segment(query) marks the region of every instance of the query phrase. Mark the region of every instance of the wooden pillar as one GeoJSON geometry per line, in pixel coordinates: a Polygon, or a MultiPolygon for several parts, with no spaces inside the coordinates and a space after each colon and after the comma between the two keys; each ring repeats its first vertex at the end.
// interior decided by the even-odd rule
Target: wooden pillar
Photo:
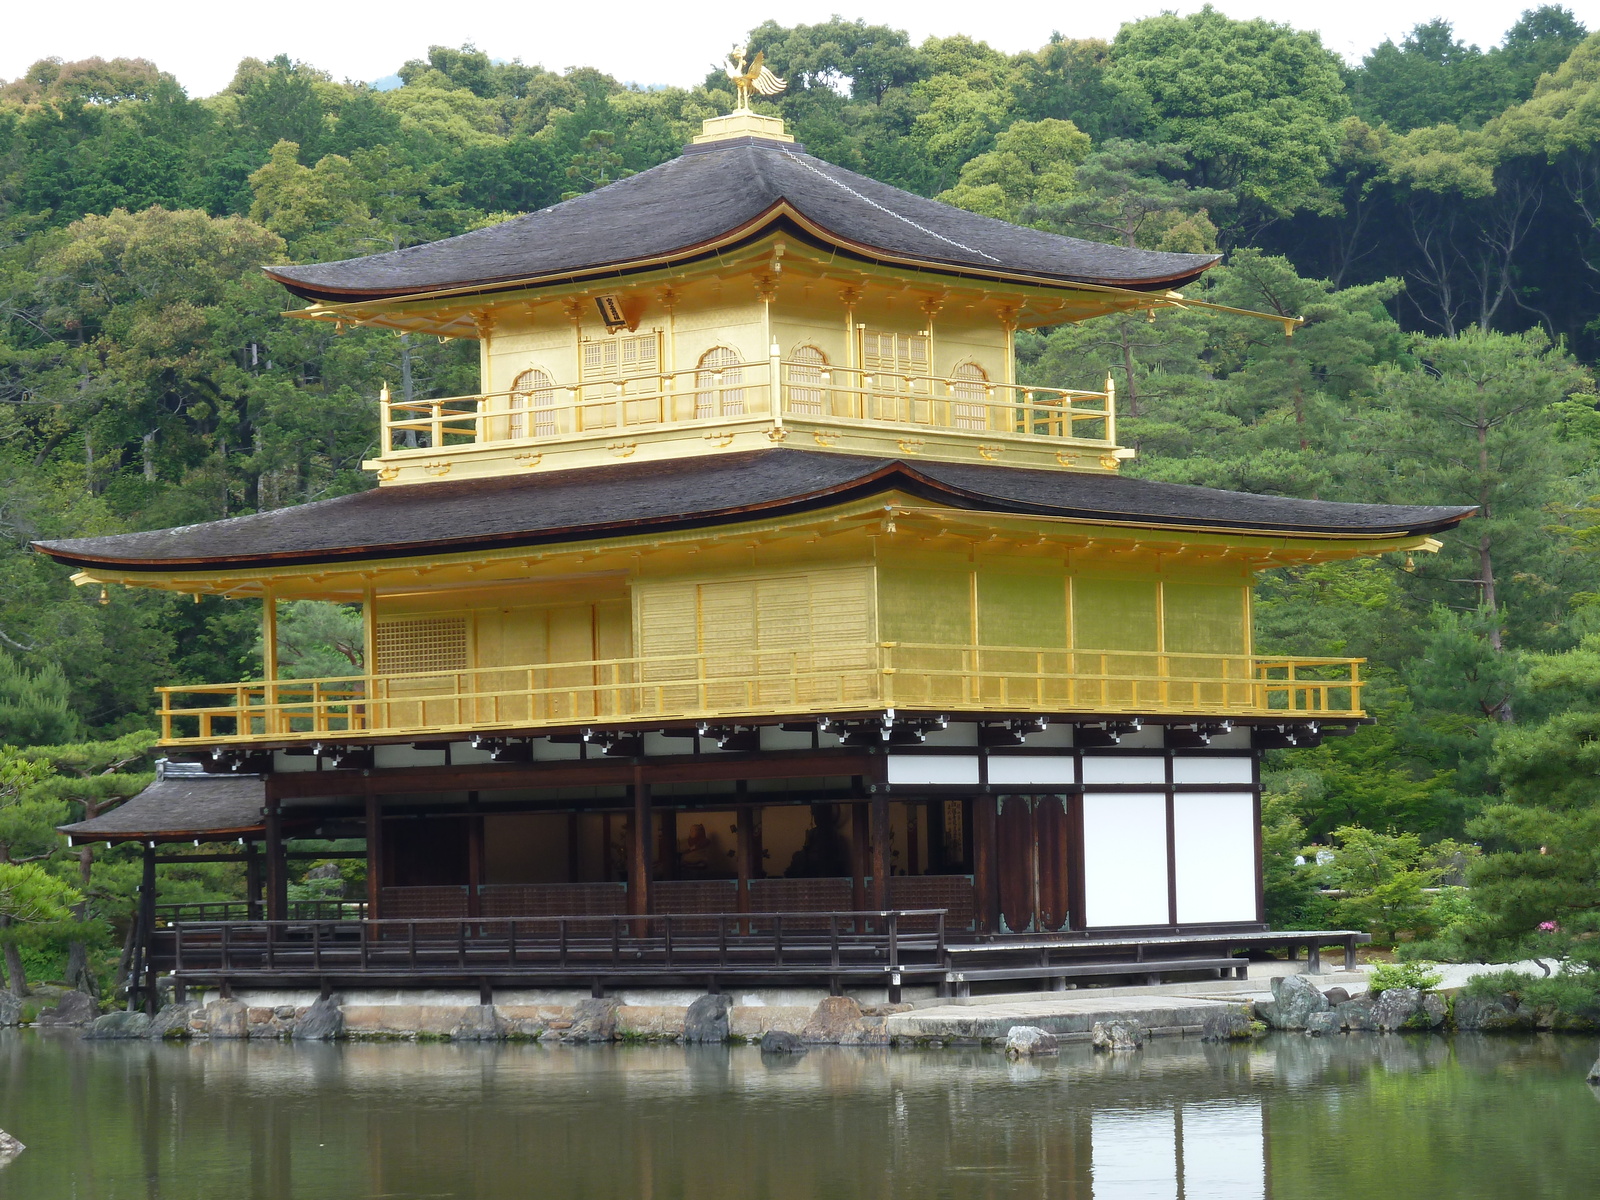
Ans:
{"type": "Polygon", "coordinates": [[[675,880],[678,876],[678,812],[674,809],[665,809],[657,820],[658,842],[656,856],[659,879],[675,880]]]}
{"type": "Polygon", "coordinates": [[[466,909],[468,918],[476,918],[482,915],[481,890],[483,884],[485,844],[484,835],[484,818],[481,812],[477,811],[479,795],[475,790],[468,793],[468,805],[467,902],[466,909]]]}
{"type": "Polygon", "coordinates": [[[923,820],[927,829],[928,865],[927,869],[930,874],[944,873],[949,863],[949,857],[945,835],[944,801],[930,800],[923,805],[923,820]]]}
{"type": "Polygon", "coordinates": [[[366,915],[369,920],[381,919],[384,855],[381,799],[369,786],[365,799],[366,865],[366,915]]]}
{"type": "Polygon", "coordinates": [[[282,828],[280,804],[276,798],[269,795],[266,808],[265,823],[266,844],[267,916],[268,921],[281,921],[287,919],[287,868],[282,828]]]}
{"type": "Polygon", "coordinates": [[[869,851],[870,829],[868,803],[858,802],[850,805],[851,828],[852,908],[858,911],[867,910],[868,902],[866,878],[870,870],[869,864],[870,858],[869,851]]]}
{"type": "Polygon", "coordinates": [[[906,874],[911,875],[922,874],[919,844],[920,837],[918,805],[914,803],[904,804],[906,820],[907,842],[906,874]]]}
{"type": "Polygon", "coordinates": [[[872,885],[871,890],[871,908],[882,911],[889,907],[889,879],[891,867],[891,833],[888,796],[880,790],[873,793],[869,800],[872,885]]]}
{"type": "MultiPolygon", "coordinates": [[[[144,1004],[147,1012],[153,1014],[156,1010],[158,996],[157,987],[157,969],[151,956],[155,922],[156,884],[156,854],[154,842],[147,842],[143,848],[138,920],[140,929],[139,937],[143,948],[144,984],[144,1004]]],[[[12,981],[19,986],[21,981],[12,981]]]]}
{"type": "Polygon", "coordinates": [[[254,921],[262,919],[261,895],[262,887],[261,864],[258,845],[253,841],[248,841],[245,846],[246,864],[246,885],[247,919],[254,921]]]}
{"type": "Polygon", "coordinates": [[[991,796],[978,796],[971,800],[973,821],[972,860],[977,933],[992,933],[998,929],[997,876],[997,811],[995,798],[991,796]]]}
{"type": "Polygon", "coordinates": [[[567,863],[566,882],[570,883],[577,882],[580,871],[580,824],[578,812],[575,810],[567,814],[567,863]]]}
{"type": "Polygon", "coordinates": [[[631,827],[628,887],[630,914],[645,915],[651,911],[651,897],[650,893],[652,836],[651,793],[649,784],[644,781],[642,771],[636,769],[632,788],[633,810],[631,827]]]}
{"type": "Polygon", "coordinates": [[[755,827],[757,809],[750,805],[741,805],[735,809],[737,826],[736,839],[736,869],[737,877],[736,912],[747,913],[751,911],[750,879],[757,874],[757,835],[755,827]]]}

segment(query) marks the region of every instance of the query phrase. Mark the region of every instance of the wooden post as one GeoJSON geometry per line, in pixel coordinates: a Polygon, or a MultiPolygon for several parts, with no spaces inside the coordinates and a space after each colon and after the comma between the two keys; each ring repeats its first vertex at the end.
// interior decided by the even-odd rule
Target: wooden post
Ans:
{"type": "Polygon", "coordinates": [[[944,802],[939,800],[929,800],[924,805],[924,823],[927,830],[928,864],[927,869],[930,874],[941,874],[948,868],[949,860],[945,836],[944,802]]]}
{"type": "Polygon", "coordinates": [[[247,919],[254,921],[260,920],[262,915],[261,896],[262,885],[260,855],[257,844],[253,840],[246,843],[246,885],[247,919]]]}
{"type": "Polygon", "coordinates": [[[972,798],[973,822],[972,862],[977,933],[993,933],[998,928],[996,891],[998,881],[996,868],[997,818],[996,799],[991,796],[980,796],[972,798]]]}
{"type": "Polygon", "coordinates": [[[567,867],[566,882],[570,883],[577,882],[580,871],[580,825],[578,812],[574,810],[567,814],[567,867]]]}
{"type": "Polygon", "coordinates": [[[644,781],[642,771],[636,768],[632,788],[633,807],[628,880],[629,912],[635,915],[647,915],[651,910],[651,897],[650,893],[652,834],[651,792],[649,784],[644,781]]]}
{"type": "Polygon", "coordinates": [[[365,799],[366,854],[367,873],[366,882],[367,920],[381,920],[381,901],[383,885],[383,840],[382,811],[379,796],[369,785],[365,799]]]}
{"type": "Polygon", "coordinates": [[[151,954],[155,924],[156,882],[156,855],[154,842],[147,842],[143,849],[139,909],[140,938],[143,948],[145,982],[143,998],[147,1012],[153,1015],[157,1004],[157,969],[151,954]]]}
{"type": "Polygon", "coordinates": [[[880,789],[872,794],[869,801],[871,833],[871,868],[872,872],[871,907],[881,911],[889,908],[889,879],[891,867],[891,833],[888,796],[880,789]]]}
{"type": "Polygon", "coordinates": [[[868,906],[866,878],[869,872],[869,812],[867,802],[858,802],[850,805],[851,825],[852,908],[858,911],[865,910],[868,906]]]}
{"type": "Polygon", "coordinates": [[[269,795],[265,815],[267,886],[267,920],[280,921],[287,919],[287,876],[284,841],[282,835],[281,808],[277,799],[269,795]]]}
{"type": "Polygon", "coordinates": [[[669,880],[678,878],[678,812],[674,809],[665,809],[658,819],[658,843],[656,857],[659,872],[658,878],[669,880]]]}
{"type": "Polygon", "coordinates": [[[752,911],[750,880],[756,873],[756,836],[755,825],[757,809],[752,805],[741,805],[735,809],[737,827],[736,838],[736,868],[737,876],[736,911],[746,913],[752,911]]]}
{"type": "Polygon", "coordinates": [[[468,826],[467,901],[466,910],[468,918],[476,918],[482,916],[481,901],[485,847],[484,834],[484,817],[478,810],[479,793],[475,791],[468,791],[469,814],[467,818],[468,826]]]}

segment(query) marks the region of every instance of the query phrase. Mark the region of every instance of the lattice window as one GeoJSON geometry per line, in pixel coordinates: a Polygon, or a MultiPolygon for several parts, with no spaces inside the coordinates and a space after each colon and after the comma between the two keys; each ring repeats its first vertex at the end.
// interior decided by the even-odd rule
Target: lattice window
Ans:
{"type": "Polygon", "coordinates": [[[556,432],[554,409],[556,394],[553,378],[541,368],[531,368],[520,373],[514,382],[508,398],[509,415],[508,438],[518,439],[528,436],[528,417],[531,409],[533,437],[553,436],[556,432]]]}
{"type": "Polygon", "coordinates": [[[869,394],[866,416],[871,419],[888,420],[918,420],[917,401],[929,394],[928,376],[930,369],[929,339],[923,334],[903,334],[864,330],[861,336],[862,352],[863,386],[869,394]]]}
{"type": "Polygon", "coordinates": [[[381,675],[436,671],[441,672],[465,670],[468,666],[468,633],[466,617],[434,617],[380,622],[376,632],[376,672],[381,675]]]}
{"type": "Polygon", "coordinates": [[[952,414],[954,427],[960,429],[982,430],[988,427],[986,404],[989,399],[989,386],[987,373],[975,363],[968,362],[958,365],[955,371],[952,392],[954,399],[952,414]]]}
{"type": "Polygon", "coordinates": [[[816,346],[801,346],[793,353],[789,370],[788,405],[790,412],[820,416],[823,412],[823,387],[827,379],[828,359],[816,346]]]}
{"type": "Polygon", "coordinates": [[[583,343],[583,379],[587,381],[624,378],[655,373],[659,368],[659,340],[656,332],[628,337],[615,336],[583,343]]]}
{"type": "Polygon", "coordinates": [[[730,347],[720,346],[713,348],[702,355],[697,365],[695,415],[700,419],[743,415],[745,411],[745,397],[741,361],[737,352],[730,347]]]}

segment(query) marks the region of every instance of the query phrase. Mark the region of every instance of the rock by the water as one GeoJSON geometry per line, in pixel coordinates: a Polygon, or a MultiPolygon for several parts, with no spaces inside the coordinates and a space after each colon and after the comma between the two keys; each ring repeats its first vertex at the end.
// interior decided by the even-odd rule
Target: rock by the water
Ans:
{"type": "Polygon", "coordinates": [[[1600,1059],[1597,1059],[1595,1065],[1591,1068],[1587,1077],[1587,1082],[1593,1084],[1600,1085],[1600,1059]]]}
{"type": "Polygon", "coordinates": [[[708,994],[696,998],[689,1006],[685,1015],[683,1041],[692,1044],[719,1044],[727,1041],[729,1034],[729,1016],[731,1001],[728,996],[719,994],[708,994]]]}
{"type": "Polygon", "coordinates": [[[1371,1002],[1365,999],[1353,999],[1340,1004],[1336,1011],[1343,1027],[1351,1031],[1371,1031],[1377,1029],[1371,1002]]]}
{"type": "Polygon", "coordinates": [[[1443,998],[1431,993],[1425,994],[1417,988],[1391,988],[1383,991],[1371,1005],[1375,1027],[1386,1032],[1431,1030],[1442,1025],[1446,1014],[1446,1006],[1443,998]]]}
{"type": "Polygon", "coordinates": [[[1096,1022],[1091,1031],[1091,1044],[1095,1050],[1115,1051],[1136,1050],[1142,1048],[1146,1033],[1145,1027],[1140,1022],[1129,1020],[1114,1020],[1105,1022],[1096,1022]]]}
{"type": "Polygon", "coordinates": [[[1254,1038],[1261,1029],[1250,1008],[1243,1005],[1208,1010],[1202,1021],[1202,1040],[1212,1042],[1246,1040],[1254,1038]]]}
{"type": "Polygon", "coordinates": [[[856,1030],[863,1014],[859,1004],[852,998],[841,996],[830,996],[821,1001],[800,1034],[801,1040],[808,1043],[840,1044],[846,1035],[856,1030]]]}
{"type": "Polygon", "coordinates": [[[1004,1049],[1007,1057],[1016,1058],[1055,1054],[1059,1052],[1058,1039],[1048,1031],[1035,1026],[1016,1026],[1009,1031],[1004,1049]]]}
{"type": "Polygon", "coordinates": [[[1521,1008],[1514,997],[1506,995],[1479,998],[1462,992],[1454,1001],[1454,1026],[1461,1031],[1524,1031],[1534,1029],[1534,1015],[1532,1011],[1521,1008]]]}
{"type": "Polygon", "coordinates": [[[583,1043],[609,1042],[615,1039],[619,1001],[613,998],[592,998],[581,1001],[575,1006],[571,1025],[560,1033],[560,1040],[564,1042],[583,1043]]]}
{"type": "Polygon", "coordinates": [[[21,1022],[22,1004],[21,998],[7,990],[0,989],[0,1027],[8,1027],[17,1025],[21,1022]]]}
{"type": "Polygon", "coordinates": [[[70,991],[63,994],[55,1007],[41,1012],[37,1023],[42,1026],[72,1027],[89,1025],[99,1016],[99,1008],[95,999],[81,992],[70,991]]]}
{"type": "Polygon", "coordinates": [[[290,1036],[293,1041],[323,1041],[338,1039],[344,1032],[344,1012],[336,997],[320,997],[294,1020],[290,1036]]]}
{"type": "Polygon", "coordinates": [[[1334,986],[1323,990],[1323,994],[1331,1007],[1336,1009],[1339,1005],[1351,999],[1349,992],[1345,988],[1338,986],[1334,986]]]}
{"type": "Polygon", "coordinates": [[[1341,1032],[1343,1024],[1339,1014],[1335,1011],[1324,1011],[1310,1014],[1306,1019],[1306,1033],[1311,1036],[1325,1036],[1341,1032]]]}
{"type": "Polygon", "coordinates": [[[14,1137],[3,1130],[0,1130],[0,1166],[4,1166],[23,1152],[26,1147],[14,1137]]]}
{"type": "Polygon", "coordinates": [[[146,1035],[153,1039],[179,1039],[188,1038],[194,1035],[189,1023],[199,1012],[200,1006],[192,1002],[165,1004],[151,1020],[146,1035]]]}
{"type": "Polygon", "coordinates": [[[1307,1018],[1314,1013],[1328,1011],[1331,1003],[1304,974],[1273,978],[1270,983],[1273,999],[1269,1004],[1262,1006],[1267,1023],[1280,1030],[1305,1030],[1307,1018]]]}
{"type": "Polygon", "coordinates": [[[142,1011],[115,1011],[99,1017],[83,1036],[90,1039],[142,1039],[148,1036],[151,1023],[149,1016],[142,1011]]]}
{"type": "Polygon", "coordinates": [[[799,1036],[793,1033],[780,1030],[771,1030],[762,1035],[759,1045],[762,1054],[796,1054],[805,1052],[805,1047],[799,1036]]]}
{"type": "Polygon", "coordinates": [[[207,1034],[214,1039],[247,1039],[249,1034],[248,1007],[239,1000],[220,999],[204,1005],[201,1011],[207,1034]]]}

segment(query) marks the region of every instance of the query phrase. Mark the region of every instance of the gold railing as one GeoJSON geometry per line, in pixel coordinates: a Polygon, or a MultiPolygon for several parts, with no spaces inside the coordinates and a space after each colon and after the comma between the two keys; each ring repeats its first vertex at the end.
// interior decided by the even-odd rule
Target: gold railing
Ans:
{"type": "Polygon", "coordinates": [[[690,369],[516,392],[506,391],[450,398],[404,401],[385,396],[380,404],[385,452],[497,443],[553,441],[590,434],[726,423],[749,418],[814,420],[1060,440],[1107,448],[1115,446],[1114,391],[1088,392],[771,360],[710,370],[690,369]]]}
{"type": "Polygon", "coordinates": [[[723,649],[696,655],[615,659],[319,679],[159,687],[163,744],[309,739],[348,734],[542,728],[597,722],[671,721],[850,711],[884,707],[961,712],[1139,713],[1208,716],[1361,716],[1359,660],[963,646],[884,642],[792,651],[723,649]]]}

